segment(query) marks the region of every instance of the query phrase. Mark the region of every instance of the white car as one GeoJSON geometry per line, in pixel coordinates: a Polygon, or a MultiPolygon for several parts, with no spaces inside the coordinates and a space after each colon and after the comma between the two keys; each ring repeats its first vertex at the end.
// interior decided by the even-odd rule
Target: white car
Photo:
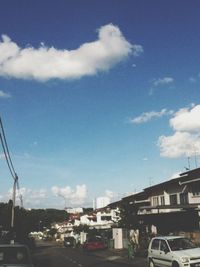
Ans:
{"type": "Polygon", "coordinates": [[[157,266],[162,267],[200,267],[200,248],[199,248],[187,238],[178,236],[167,236],[163,237],[153,237],[149,245],[148,252],[148,259],[149,267],[153,267],[157,266]]]}
{"type": "Polygon", "coordinates": [[[28,247],[24,245],[14,244],[0,244],[0,266],[7,267],[33,267],[32,261],[28,247]]]}

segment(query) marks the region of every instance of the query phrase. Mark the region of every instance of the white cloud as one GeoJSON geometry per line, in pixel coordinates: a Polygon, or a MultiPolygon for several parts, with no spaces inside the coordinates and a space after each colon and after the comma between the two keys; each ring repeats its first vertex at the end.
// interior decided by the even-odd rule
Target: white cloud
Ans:
{"type": "Polygon", "coordinates": [[[197,79],[193,77],[190,77],[189,80],[191,83],[196,83],[197,81],[197,79]]]}
{"type": "Polygon", "coordinates": [[[55,196],[61,196],[65,198],[68,202],[68,204],[77,205],[82,205],[85,201],[87,197],[87,189],[86,185],[82,184],[84,185],[77,185],[75,189],[73,189],[69,186],[63,187],[65,188],[59,188],[61,187],[54,186],[51,188],[52,192],[55,196]]]}
{"type": "Polygon", "coordinates": [[[184,156],[186,157],[200,153],[200,134],[192,134],[188,132],[175,132],[174,135],[170,136],[160,136],[158,142],[160,149],[161,156],[172,158],[175,158],[184,156]]]}
{"type": "Polygon", "coordinates": [[[179,177],[180,177],[181,172],[175,172],[177,173],[173,173],[169,179],[169,180],[178,178],[179,177]]]}
{"type": "MultiPolygon", "coordinates": [[[[20,194],[22,197],[24,206],[29,206],[33,207],[36,206],[40,207],[43,206],[44,199],[48,198],[47,197],[47,191],[44,189],[35,190],[28,188],[23,187],[16,191],[16,205],[20,205],[20,194]]],[[[7,193],[1,195],[1,201],[7,201],[13,197],[13,188],[10,188],[7,193]]]]}
{"type": "Polygon", "coordinates": [[[0,160],[4,160],[5,159],[5,155],[4,154],[0,154],[0,160]]]}
{"type": "Polygon", "coordinates": [[[153,94],[158,87],[162,87],[173,84],[174,82],[174,78],[170,77],[166,77],[162,78],[154,79],[155,80],[151,81],[152,83],[152,87],[150,88],[149,95],[153,95],[153,94]]]}
{"type": "Polygon", "coordinates": [[[158,145],[160,149],[161,156],[172,158],[183,157],[183,156],[187,157],[196,155],[200,154],[200,119],[199,121],[200,115],[200,105],[196,105],[192,104],[190,108],[182,108],[177,112],[173,114],[173,118],[169,120],[170,125],[174,131],[174,134],[170,136],[160,136],[158,141],[158,145]]]}
{"type": "Polygon", "coordinates": [[[162,110],[158,112],[154,111],[146,112],[141,114],[140,116],[130,119],[130,123],[139,124],[147,122],[153,119],[154,118],[158,118],[168,115],[172,115],[173,113],[173,111],[172,110],[162,109],[162,110]]]}
{"type": "Polygon", "coordinates": [[[0,76],[7,76],[25,79],[35,79],[40,81],[44,81],[55,78],[62,79],[73,79],[82,77],[86,75],[93,75],[101,71],[107,71],[116,64],[125,59],[128,55],[132,54],[135,56],[139,56],[143,51],[142,45],[133,44],[133,45],[128,42],[122,34],[118,27],[110,24],[103,26],[98,30],[98,39],[95,41],[82,44],[79,48],[72,50],[59,50],[53,47],[47,47],[43,44],[37,49],[31,46],[23,48],[19,47],[15,42],[11,41],[9,37],[5,35],[2,36],[2,42],[0,42],[0,76]]]}
{"type": "Polygon", "coordinates": [[[4,91],[0,90],[0,98],[10,98],[12,96],[8,93],[5,93],[4,91]]]}
{"type": "Polygon", "coordinates": [[[188,132],[199,132],[200,130],[200,105],[197,105],[191,108],[192,109],[186,108],[180,109],[179,111],[175,113],[173,118],[171,119],[170,120],[170,125],[175,131],[188,132]]]}
{"type": "Polygon", "coordinates": [[[153,85],[156,86],[161,86],[170,84],[174,82],[174,79],[171,77],[166,77],[162,78],[156,79],[153,81],[153,85]]]}
{"type": "Polygon", "coordinates": [[[17,194],[18,198],[20,193],[25,199],[33,200],[34,199],[43,199],[47,197],[47,193],[46,189],[43,189],[35,190],[23,187],[24,188],[20,188],[20,190],[17,194]]]}
{"type": "Polygon", "coordinates": [[[116,194],[112,191],[110,190],[106,190],[105,192],[105,196],[109,198],[110,199],[114,198],[116,194]]]}

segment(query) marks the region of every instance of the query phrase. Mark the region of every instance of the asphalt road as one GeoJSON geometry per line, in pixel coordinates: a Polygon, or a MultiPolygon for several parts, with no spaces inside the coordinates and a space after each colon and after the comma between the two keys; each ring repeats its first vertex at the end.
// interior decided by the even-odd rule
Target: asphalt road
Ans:
{"type": "Polygon", "coordinates": [[[126,266],[145,267],[143,262],[137,262],[137,265],[131,263],[129,264],[120,262],[116,262],[113,257],[101,257],[91,252],[85,252],[80,249],[75,249],[67,248],[51,243],[39,243],[33,253],[34,266],[37,267],[128,267],[126,266]]]}

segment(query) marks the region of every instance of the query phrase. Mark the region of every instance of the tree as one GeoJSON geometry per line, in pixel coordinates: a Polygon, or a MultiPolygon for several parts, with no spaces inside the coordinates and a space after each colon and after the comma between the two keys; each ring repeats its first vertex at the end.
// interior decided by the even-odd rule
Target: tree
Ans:
{"type": "Polygon", "coordinates": [[[89,231],[89,226],[85,224],[80,224],[79,226],[75,226],[73,227],[73,231],[78,234],[80,234],[80,232],[84,232],[88,233],[89,231]]]}

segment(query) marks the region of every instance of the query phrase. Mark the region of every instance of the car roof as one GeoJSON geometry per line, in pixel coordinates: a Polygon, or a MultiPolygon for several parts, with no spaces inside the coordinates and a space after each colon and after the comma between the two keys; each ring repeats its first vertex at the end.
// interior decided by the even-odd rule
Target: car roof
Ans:
{"type": "Polygon", "coordinates": [[[156,236],[158,237],[154,237],[153,239],[157,239],[170,240],[174,239],[185,238],[184,236],[156,236]]]}
{"type": "Polygon", "coordinates": [[[12,248],[15,247],[13,248],[17,247],[16,248],[22,247],[26,247],[27,249],[27,246],[22,244],[0,244],[0,248],[3,247],[10,248],[8,247],[12,248]]]}

